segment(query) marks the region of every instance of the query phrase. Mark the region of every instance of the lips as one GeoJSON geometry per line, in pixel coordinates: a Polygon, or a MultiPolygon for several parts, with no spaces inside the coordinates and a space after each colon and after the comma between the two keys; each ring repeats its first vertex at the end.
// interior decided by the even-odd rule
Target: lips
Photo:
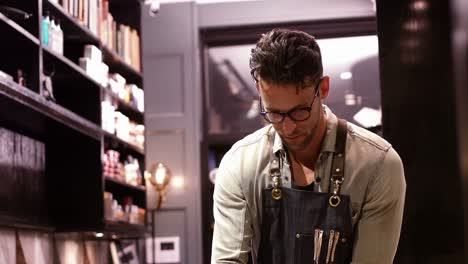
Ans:
{"type": "Polygon", "coordinates": [[[284,137],[288,140],[293,140],[298,138],[302,135],[296,135],[298,136],[286,137],[284,137]]]}

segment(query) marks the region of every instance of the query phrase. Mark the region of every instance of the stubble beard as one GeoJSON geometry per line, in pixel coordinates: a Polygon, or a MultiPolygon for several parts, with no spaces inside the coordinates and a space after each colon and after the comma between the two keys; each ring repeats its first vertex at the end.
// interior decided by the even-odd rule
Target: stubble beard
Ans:
{"type": "Polygon", "coordinates": [[[311,130],[304,138],[300,143],[292,145],[288,144],[286,140],[283,139],[283,141],[286,146],[289,150],[296,151],[303,151],[307,149],[311,144],[314,138],[317,134],[320,123],[324,117],[322,111],[319,110],[319,117],[314,126],[311,130]]]}

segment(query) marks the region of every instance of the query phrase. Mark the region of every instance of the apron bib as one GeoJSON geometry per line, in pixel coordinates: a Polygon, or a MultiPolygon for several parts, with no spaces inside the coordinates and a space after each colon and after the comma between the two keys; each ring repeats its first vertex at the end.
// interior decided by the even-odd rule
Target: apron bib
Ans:
{"type": "Polygon", "coordinates": [[[351,263],[352,253],[353,237],[350,196],[340,194],[340,189],[344,179],[344,167],[346,138],[347,134],[346,121],[339,120],[331,173],[331,184],[332,192],[324,193],[281,187],[280,161],[278,157],[272,153],[270,163],[270,172],[272,187],[264,189],[262,193],[263,208],[262,233],[258,257],[258,264],[338,264],[351,263]]]}

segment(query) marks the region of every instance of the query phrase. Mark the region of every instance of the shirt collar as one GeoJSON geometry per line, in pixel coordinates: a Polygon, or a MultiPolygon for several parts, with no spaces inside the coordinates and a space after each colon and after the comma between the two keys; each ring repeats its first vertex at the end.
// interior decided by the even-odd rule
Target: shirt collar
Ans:
{"type": "MultiPolygon", "coordinates": [[[[323,105],[324,111],[325,111],[326,125],[325,137],[321,148],[321,152],[335,152],[335,145],[337,129],[338,120],[335,114],[325,105],[323,105]]],[[[276,154],[279,151],[283,153],[285,151],[282,140],[276,130],[275,133],[272,151],[276,154]]]]}

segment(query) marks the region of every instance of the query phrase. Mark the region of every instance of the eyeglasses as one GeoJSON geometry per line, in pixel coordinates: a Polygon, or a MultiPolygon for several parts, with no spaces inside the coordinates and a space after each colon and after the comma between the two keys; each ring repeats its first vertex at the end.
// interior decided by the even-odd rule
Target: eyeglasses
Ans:
{"type": "Polygon", "coordinates": [[[320,79],[316,87],[315,86],[316,91],[314,95],[314,98],[312,102],[308,107],[304,107],[296,109],[293,109],[289,111],[284,113],[278,112],[261,111],[260,113],[264,118],[267,122],[276,124],[277,123],[281,123],[287,115],[290,119],[294,121],[303,121],[307,120],[310,116],[310,113],[312,109],[312,105],[313,105],[319,93],[319,86],[322,80],[323,79],[320,79]]]}

